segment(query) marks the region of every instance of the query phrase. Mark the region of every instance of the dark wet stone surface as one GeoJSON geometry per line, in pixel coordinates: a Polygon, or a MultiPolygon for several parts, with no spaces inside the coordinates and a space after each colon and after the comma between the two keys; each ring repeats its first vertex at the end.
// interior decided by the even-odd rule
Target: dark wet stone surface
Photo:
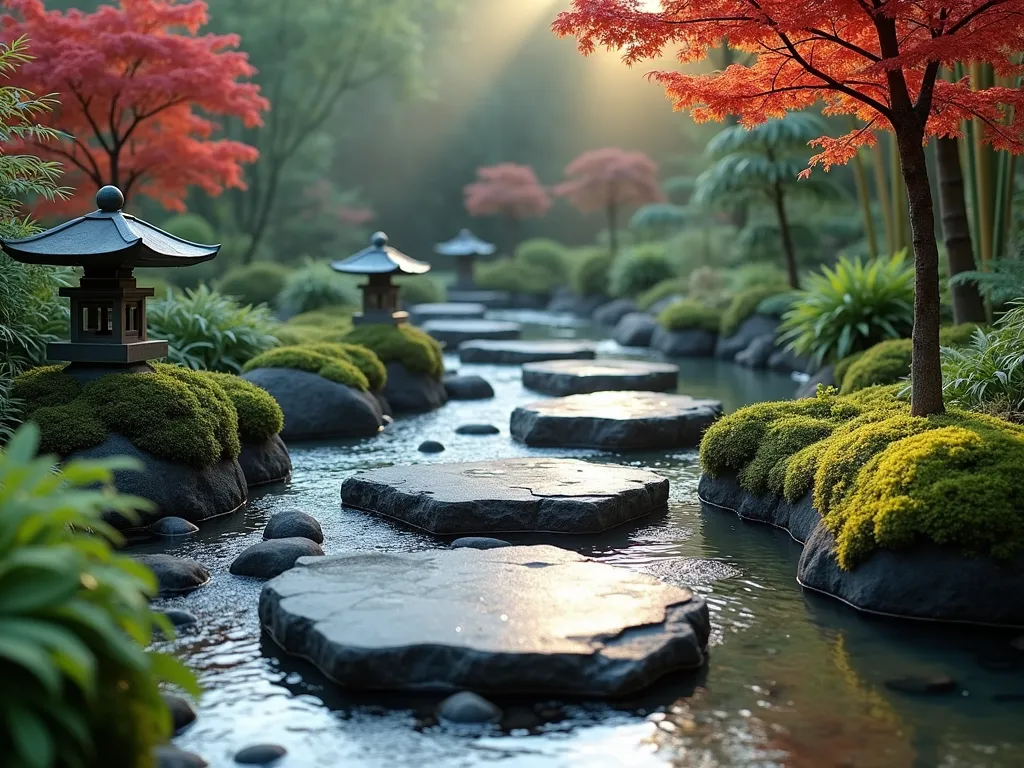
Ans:
{"type": "Polygon", "coordinates": [[[177,557],[165,554],[134,555],[135,559],[152,570],[157,579],[160,595],[165,596],[189,592],[205,585],[210,579],[210,573],[203,565],[192,559],[177,557]]]}
{"type": "Polygon", "coordinates": [[[653,335],[658,325],[654,315],[642,312],[631,312],[621,318],[615,327],[612,336],[617,343],[626,347],[650,347],[653,335]]]}
{"type": "Polygon", "coordinates": [[[347,688],[401,690],[419,689],[538,694],[622,696],[643,689],[669,673],[702,667],[710,629],[707,605],[688,590],[666,585],[648,576],[593,561],[556,547],[536,546],[481,551],[469,549],[407,553],[353,553],[302,564],[265,585],[260,598],[260,619],[271,636],[286,652],[308,658],[332,680],[347,688]]]}
{"type": "Polygon", "coordinates": [[[444,302],[442,303],[431,303],[415,305],[409,309],[410,322],[416,325],[421,325],[429,320],[452,319],[482,319],[488,309],[483,303],[467,302],[444,302]]]}
{"type": "Polygon", "coordinates": [[[523,366],[523,384],[526,388],[546,394],[561,396],[606,391],[644,391],[665,392],[675,390],[678,385],[679,367],[675,364],[632,360],[607,360],[603,359],[590,362],[565,360],[531,363],[523,366]]]}
{"type": "Polygon", "coordinates": [[[676,358],[705,357],[713,355],[717,341],[717,335],[708,331],[698,329],[692,330],[670,331],[659,325],[652,334],[651,347],[669,357],[676,358]]]}
{"type": "Polygon", "coordinates": [[[887,688],[904,693],[919,694],[943,694],[952,692],[957,688],[956,683],[951,677],[944,675],[936,676],[910,676],[886,680],[885,684],[887,688]]]}
{"type": "Polygon", "coordinates": [[[417,450],[423,453],[439,453],[445,451],[445,446],[438,441],[432,440],[422,441],[417,450]]]}
{"type": "Polygon", "coordinates": [[[319,523],[313,516],[296,509],[290,509],[279,512],[273,515],[268,522],[263,532],[264,540],[298,537],[305,538],[322,545],[324,538],[323,533],[319,523]]]}
{"type": "Polygon", "coordinates": [[[593,342],[587,341],[546,339],[537,341],[495,340],[469,341],[459,345],[459,355],[461,363],[485,363],[507,365],[520,365],[526,363],[550,360],[593,360],[596,356],[596,346],[593,342]]]}
{"type": "Polygon", "coordinates": [[[287,754],[287,750],[283,747],[273,744],[261,744],[248,747],[241,750],[235,755],[234,759],[236,763],[246,765],[270,765],[275,763],[287,754]]]}
{"type": "Polygon", "coordinates": [[[443,381],[428,374],[410,371],[399,363],[387,363],[387,380],[383,394],[394,413],[421,413],[435,410],[447,402],[447,393],[443,381]]]}
{"type": "Polygon", "coordinates": [[[592,318],[598,324],[606,327],[613,328],[625,316],[638,310],[635,304],[631,299],[616,299],[598,307],[593,313],[592,318]]]}
{"type": "Polygon", "coordinates": [[[482,377],[474,375],[446,375],[443,381],[449,400],[481,400],[494,398],[495,394],[493,387],[487,380],[482,377]]]}
{"type": "Polygon", "coordinates": [[[192,523],[182,518],[176,517],[164,517],[150,525],[147,529],[152,533],[159,536],[170,537],[187,536],[198,532],[199,528],[192,523]]]}
{"type": "Polygon", "coordinates": [[[246,479],[248,486],[252,487],[286,481],[291,472],[291,460],[287,449],[280,435],[275,435],[266,440],[258,443],[244,443],[238,460],[246,479]]]}
{"type": "Polygon", "coordinates": [[[446,698],[438,705],[437,714],[440,719],[459,724],[483,724],[497,722],[502,718],[502,710],[490,701],[472,692],[462,691],[446,698]]]}
{"type": "Polygon", "coordinates": [[[457,549],[461,548],[484,549],[492,549],[512,546],[511,543],[501,539],[485,537],[463,537],[453,541],[450,548],[457,549]]]}
{"type": "Polygon", "coordinates": [[[289,537],[262,541],[247,548],[235,559],[230,568],[230,572],[235,575],[264,579],[272,578],[293,567],[298,558],[322,556],[323,552],[318,543],[302,537],[289,537]]]}
{"type": "Polygon", "coordinates": [[[732,360],[740,353],[747,349],[752,342],[759,337],[776,335],[779,322],[777,318],[755,313],[746,319],[731,336],[718,338],[715,350],[715,357],[726,360],[732,360]]]}
{"type": "Polygon", "coordinates": [[[486,320],[432,320],[423,324],[422,329],[438,341],[453,349],[457,348],[462,342],[481,339],[507,340],[521,338],[521,328],[520,324],[508,321],[486,320]]]}
{"type": "Polygon", "coordinates": [[[185,751],[172,746],[161,746],[154,749],[154,754],[157,768],[204,768],[209,765],[202,757],[194,753],[185,751]]]}
{"type": "Polygon", "coordinates": [[[171,713],[173,733],[177,734],[193,723],[197,717],[196,713],[189,701],[179,696],[168,694],[163,694],[162,697],[171,713]]]}
{"type": "Polygon", "coordinates": [[[500,434],[500,429],[493,425],[489,424],[464,424],[456,428],[455,433],[462,435],[467,435],[486,436],[500,434]]]}

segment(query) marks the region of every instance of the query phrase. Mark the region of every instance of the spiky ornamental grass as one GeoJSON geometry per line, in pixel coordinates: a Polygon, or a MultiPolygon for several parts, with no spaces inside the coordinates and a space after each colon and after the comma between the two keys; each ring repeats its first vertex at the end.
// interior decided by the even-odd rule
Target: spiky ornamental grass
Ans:
{"type": "Polygon", "coordinates": [[[942,366],[944,395],[947,402],[974,410],[995,412],[1018,421],[1024,418],[1024,304],[1018,302],[1013,309],[1003,316],[994,330],[975,329],[969,345],[961,347],[942,347],[942,366]]]}

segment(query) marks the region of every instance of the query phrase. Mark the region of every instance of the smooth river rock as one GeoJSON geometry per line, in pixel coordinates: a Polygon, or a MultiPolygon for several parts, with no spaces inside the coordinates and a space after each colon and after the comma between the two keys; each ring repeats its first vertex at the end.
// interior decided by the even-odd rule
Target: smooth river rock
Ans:
{"type": "Polygon", "coordinates": [[[483,319],[488,307],[481,303],[459,302],[445,302],[443,303],[429,303],[413,305],[409,310],[410,322],[416,325],[421,325],[426,322],[432,320],[461,319],[483,319]]]}
{"type": "Polygon", "coordinates": [[[603,359],[595,362],[583,362],[567,360],[532,363],[523,366],[522,382],[524,387],[541,393],[560,396],[607,391],[645,391],[664,392],[674,390],[678,387],[679,366],[673,364],[641,361],[603,359]]]}
{"type": "Polygon", "coordinates": [[[671,674],[697,669],[704,664],[710,625],[707,605],[687,589],[671,586],[636,571],[592,561],[574,553],[547,545],[486,550],[462,549],[399,553],[356,552],[317,560],[301,560],[297,567],[263,585],[258,614],[267,633],[285,652],[311,661],[330,679],[343,688],[414,691],[470,690],[483,693],[616,697],[632,694],[671,674]]]}
{"type": "Polygon", "coordinates": [[[457,348],[462,342],[483,339],[504,340],[519,339],[521,335],[521,328],[520,324],[508,321],[488,320],[476,319],[478,320],[432,320],[422,324],[422,330],[451,349],[457,348]]]}
{"type": "Polygon", "coordinates": [[[211,577],[209,571],[201,564],[193,559],[172,556],[165,554],[146,554],[133,556],[134,560],[150,569],[156,578],[158,584],[159,596],[163,597],[187,593],[199,588],[208,583],[211,577]]]}
{"type": "Polygon", "coordinates": [[[286,442],[294,441],[371,436],[378,434],[384,424],[383,413],[380,405],[372,394],[331,381],[316,374],[293,369],[271,368],[258,368],[244,374],[243,378],[268,391],[281,406],[284,416],[284,427],[280,436],[286,442]]]}
{"type": "Polygon", "coordinates": [[[652,335],[651,346],[665,356],[673,358],[708,357],[713,355],[718,335],[705,330],[695,329],[676,331],[670,331],[659,325],[652,335]]]}
{"type": "Polygon", "coordinates": [[[403,364],[391,362],[386,365],[387,379],[383,393],[392,410],[397,413],[420,413],[434,410],[442,406],[447,402],[448,394],[443,380],[425,373],[409,371],[403,364]]]}
{"type": "Polygon", "coordinates": [[[589,341],[566,340],[508,341],[482,340],[465,342],[459,346],[459,355],[461,363],[482,363],[512,365],[551,360],[593,360],[596,356],[596,345],[589,341]]]}
{"type": "Polygon", "coordinates": [[[720,401],[694,399],[689,396],[630,391],[626,392],[601,392],[544,400],[516,408],[511,417],[510,431],[514,439],[531,446],[560,447],[585,447],[609,450],[664,450],[697,447],[705,431],[723,412],[720,401]]]}
{"type": "Polygon", "coordinates": [[[658,323],[653,315],[642,312],[631,312],[621,318],[615,327],[612,336],[615,341],[622,346],[643,348],[651,345],[654,332],[658,327],[658,323]]]}
{"type": "Polygon", "coordinates": [[[300,537],[290,537],[265,540],[251,546],[242,551],[232,563],[229,570],[234,575],[265,579],[272,578],[293,567],[300,557],[314,557],[324,555],[320,545],[314,541],[300,537]]]}
{"type": "Polygon", "coordinates": [[[592,319],[599,325],[614,328],[622,318],[631,313],[636,312],[638,308],[632,300],[628,299],[615,299],[596,308],[592,315],[592,319]]]}
{"type": "Polygon", "coordinates": [[[521,458],[468,463],[396,466],[364,471],[345,480],[341,489],[342,502],[350,507],[389,517],[435,534],[452,535],[491,534],[505,532],[596,533],[666,508],[669,482],[653,472],[627,467],[567,459],[521,458]]]}
{"type": "Polygon", "coordinates": [[[757,338],[763,336],[776,337],[779,322],[777,318],[756,313],[747,318],[731,336],[719,338],[714,351],[715,357],[720,359],[731,360],[735,359],[736,355],[745,350],[757,338]]]}
{"type": "Polygon", "coordinates": [[[259,442],[243,442],[241,452],[238,459],[249,487],[265,485],[285,481],[290,477],[292,467],[289,453],[280,435],[274,435],[266,440],[259,442]]]}
{"type": "Polygon", "coordinates": [[[443,382],[449,400],[477,400],[494,398],[495,393],[491,384],[482,377],[474,375],[445,375],[443,382]]]}
{"type": "Polygon", "coordinates": [[[700,481],[699,496],[706,508],[733,513],[746,520],[766,523],[786,530],[804,546],[797,567],[797,580],[804,588],[837,598],[852,607],[865,612],[906,618],[1019,627],[1024,626],[1024,601],[1007,597],[1024,594],[1024,557],[1000,565],[989,558],[967,556],[955,548],[924,542],[899,550],[878,549],[853,570],[841,570],[835,556],[836,542],[814,507],[811,493],[792,505],[782,497],[753,495],[742,489],[735,474],[724,474],[714,478],[705,474],[700,481]]]}
{"type": "Polygon", "coordinates": [[[300,537],[322,544],[324,540],[322,529],[318,521],[313,516],[296,509],[286,509],[274,514],[269,520],[263,532],[263,538],[267,540],[300,537]]]}

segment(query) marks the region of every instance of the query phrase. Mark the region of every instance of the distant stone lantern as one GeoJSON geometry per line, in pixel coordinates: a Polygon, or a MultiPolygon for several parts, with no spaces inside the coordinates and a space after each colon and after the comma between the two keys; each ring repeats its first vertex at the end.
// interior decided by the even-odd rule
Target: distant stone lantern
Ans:
{"type": "Polygon", "coordinates": [[[220,246],[196,244],[174,236],[121,211],[125,197],[116,186],[103,186],[96,195],[98,210],[30,237],[1,241],[0,248],[18,262],[84,268],[79,287],[61,287],[59,294],[70,299],[70,340],[50,343],[47,350],[48,359],[69,362],[76,366],[135,366],[168,355],[168,342],[147,338],[146,299],[154,296],[154,288],[138,288],[132,272],[135,267],[183,267],[207,261],[217,256],[220,246]]]}
{"type": "Polygon", "coordinates": [[[489,256],[495,254],[496,246],[477,237],[469,229],[463,229],[455,238],[439,244],[435,247],[435,252],[441,255],[455,257],[456,263],[457,280],[455,289],[472,290],[475,286],[474,271],[475,259],[480,256],[489,256]]]}
{"type": "Polygon", "coordinates": [[[353,320],[354,324],[390,324],[399,325],[408,321],[408,312],[399,311],[399,286],[392,284],[391,277],[397,274],[415,275],[427,273],[431,268],[430,264],[413,259],[389,245],[387,235],[381,231],[371,237],[371,246],[343,260],[332,263],[332,269],[342,273],[368,276],[368,282],[362,286],[363,300],[362,312],[354,315],[353,320]]]}

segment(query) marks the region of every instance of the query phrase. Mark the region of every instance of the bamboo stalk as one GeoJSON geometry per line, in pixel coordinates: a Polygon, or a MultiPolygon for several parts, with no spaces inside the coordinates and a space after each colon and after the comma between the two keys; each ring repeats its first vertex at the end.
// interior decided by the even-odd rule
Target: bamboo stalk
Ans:
{"type": "MultiPolygon", "coordinates": [[[[864,224],[865,234],[871,259],[875,259],[879,256],[871,205],[870,193],[865,166],[860,148],[853,158],[853,164],[854,178],[864,224]]],[[[852,130],[856,130],[857,124],[852,115],[848,120],[852,130]]]]}
{"type": "Polygon", "coordinates": [[[897,252],[892,210],[885,170],[886,166],[883,152],[880,144],[876,143],[872,148],[873,158],[873,166],[875,178],[876,193],[882,214],[885,237],[885,244],[890,254],[897,252]]]}
{"type": "MultiPolygon", "coordinates": [[[[983,263],[991,261],[993,256],[994,206],[993,151],[982,143],[984,125],[980,118],[973,118],[973,134],[974,150],[976,158],[975,176],[976,190],[979,253],[983,263]]],[[[991,85],[991,67],[978,63],[973,63],[970,68],[971,72],[971,83],[974,90],[979,90],[991,85]]]]}
{"type": "Polygon", "coordinates": [[[893,253],[907,248],[909,240],[908,235],[907,196],[897,147],[895,134],[890,134],[890,147],[889,158],[891,189],[891,203],[893,207],[894,241],[893,253]]]}

